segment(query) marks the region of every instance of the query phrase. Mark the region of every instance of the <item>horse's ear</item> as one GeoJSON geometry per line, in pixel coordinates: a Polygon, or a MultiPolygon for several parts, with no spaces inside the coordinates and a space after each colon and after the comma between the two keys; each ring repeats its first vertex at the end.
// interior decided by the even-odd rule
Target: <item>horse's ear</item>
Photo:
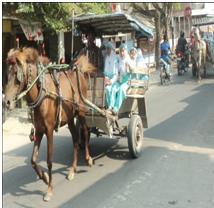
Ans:
{"type": "Polygon", "coordinates": [[[16,57],[16,64],[21,67],[22,65],[21,60],[20,62],[19,58],[16,57]]]}
{"type": "Polygon", "coordinates": [[[21,61],[17,58],[16,57],[17,69],[16,67],[17,71],[17,78],[19,82],[22,82],[23,80],[23,72],[22,65],[21,61]]]}

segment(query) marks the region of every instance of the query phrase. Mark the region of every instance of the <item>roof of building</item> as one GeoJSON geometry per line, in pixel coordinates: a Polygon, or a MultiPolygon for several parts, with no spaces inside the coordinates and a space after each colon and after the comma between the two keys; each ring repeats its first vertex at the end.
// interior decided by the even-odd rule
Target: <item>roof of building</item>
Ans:
{"type": "MultiPolygon", "coordinates": [[[[86,32],[92,29],[96,34],[101,35],[114,35],[120,32],[121,33],[127,33],[135,31],[137,34],[142,36],[149,37],[153,37],[153,29],[145,24],[141,22],[140,22],[131,16],[130,15],[119,12],[120,13],[104,14],[102,15],[88,14],[75,17],[74,20],[75,23],[82,32],[86,32]]],[[[69,20],[72,21],[72,18],[69,20]]]]}
{"type": "Polygon", "coordinates": [[[214,24],[214,17],[210,16],[207,16],[203,17],[196,17],[192,18],[192,25],[194,26],[198,26],[207,25],[214,24]]]}

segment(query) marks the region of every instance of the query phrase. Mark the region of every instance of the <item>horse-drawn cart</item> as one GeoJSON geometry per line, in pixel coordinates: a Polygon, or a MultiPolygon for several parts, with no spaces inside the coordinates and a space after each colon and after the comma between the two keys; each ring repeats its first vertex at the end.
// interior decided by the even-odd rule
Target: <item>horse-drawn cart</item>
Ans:
{"type": "MultiPolygon", "coordinates": [[[[101,93],[100,86],[104,86],[104,77],[94,77],[93,82],[97,83],[93,87],[93,88],[88,90],[88,94],[93,94],[93,97],[88,96],[89,100],[86,98],[82,98],[88,107],[88,110],[86,114],[86,121],[90,132],[95,134],[98,136],[105,134],[110,137],[115,136],[126,137],[127,135],[128,141],[128,145],[131,156],[135,158],[138,157],[141,152],[143,143],[143,129],[148,127],[146,111],[146,103],[145,94],[147,87],[145,81],[135,80],[131,80],[129,83],[129,88],[127,92],[127,98],[123,102],[121,106],[117,115],[111,114],[104,106],[104,87],[101,93]],[[120,120],[125,118],[129,119],[128,125],[120,124],[120,120]]],[[[80,142],[82,143],[79,145],[83,146],[84,141],[82,132],[78,122],[77,123],[77,127],[79,130],[80,142]]]]}
{"type": "MultiPolygon", "coordinates": [[[[88,93],[87,99],[83,97],[84,102],[88,106],[88,110],[86,114],[86,121],[91,133],[95,134],[98,136],[104,134],[108,135],[110,137],[114,136],[127,137],[128,139],[128,145],[130,153],[133,158],[137,158],[141,153],[143,142],[143,128],[148,128],[146,109],[146,102],[145,93],[148,88],[148,81],[145,81],[137,79],[132,79],[128,82],[129,86],[127,93],[126,98],[123,102],[117,114],[115,115],[106,110],[105,101],[104,76],[98,75],[96,74],[95,76],[91,75],[89,80],[88,93]],[[128,119],[128,124],[124,125],[120,121],[125,118],[128,119]]],[[[152,36],[152,32],[136,20],[127,15],[120,13],[121,14],[100,15],[82,16],[74,19],[79,29],[87,34],[87,30],[91,30],[91,29],[100,35],[111,35],[116,34],[119,32],[132,32],[140,33],[147,37],[152,36]]],[[[79,136],[82,137],[80,146],[84,146],[82,143],[84,142],[82,130],[80,128],[79,122],[76,123],[79,130],[79,136]]],[[[136,77],[135,75],[143,72],[136,71],[131,73],[136,77]]]]}
{"type": "MultiPolygon", "coordinates": [[[[31,164],[37,175],[48,187],[43,199],[48,202],[53,194],[52,166],[53,156],[53,134],[55,130],[67,124],[72,135],[73,145],[73,159],[68,172],[67,178],[71,181],[77,171],[78,151],[79,140],[77,128],[78,122],[81,124],[80,135],[84,132],[85,144],[85,160],[88,166],[92,166],[93,162],[90,154],[88,142],[88,127],[92,130],[96,129],[97,134],[102,132],[110,136],[115,135],[127,135],[130,151],[133,157],[137,157],[141,151],[143,136],[143,127],[147,127],[147,123],[145,97],[145,92],[147,88],[140,80],[130,80],[127,97],[123,102],[118,115],[113,115],[104,109],[104,77],[94,76],[90,76],[88,94],[87,93],[87,82],[83,74],[94,70],[95,67],[89,62],[85,55],[79,56],[77,60],[71,65],[57,65],[49,63],[46,65],[43,58],[39,56],[38,51],[33,48],[25,48],[16,48],[9,50],[7,57],[7,64],[8,68],[7,75],[8,80],[5,89],[5,105],[8,110],[14,109],[16,101],[25,96],[28,107],[32,109],[32,122],[33,128],[30,137],[34,142],[31,160],[31,164]],[[38,164],[39,149],[42,139],[45,134],[47,141],[47,161],[48,173],[38,164]],[[129,118],[129,124],[125,127],[119,126],[118,121],[122,118],[129,118]],[[74,118],[77,117],[78,121],[75,127],[74,118]],[[89,108],[86,114],[86,104],[89,108]],[[80,67],[82,72],[79,72],[80,67]]],[[[113,33],[122,28],[132,32],[134,24],[139,33],[141,27],[131,19],[128,20],[125,16],[118,15],[116,19],[120,20],[117,25],[113,17],[114,26],[113,33]],[[119,25],[123,26],[119,29],[119,25]]],[[[100,30],[105,27],[104,21],[99,19],[97,25],[101,26],[100,30]]],[[[85,24],[89,25],[90,21],[85,24]]],[[[105,15],[104,20],[107,20],[105,15]]],[[[148,34],[148,32],[143,33],[148,34]]]]}

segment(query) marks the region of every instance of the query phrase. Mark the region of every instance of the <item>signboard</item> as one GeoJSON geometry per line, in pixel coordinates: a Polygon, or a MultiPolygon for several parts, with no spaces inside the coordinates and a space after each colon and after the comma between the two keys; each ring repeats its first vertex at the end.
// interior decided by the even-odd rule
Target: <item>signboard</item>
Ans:
{"type": "Polygon", "coordinates": [[[9,20],[3,20],[3,32],[8,33],[10,33],[12,30],[11,21],[9,20]]]}
{"type": "Polygon", "coordinates": [[[26,21],[20,20],[19,22],[24,33],[27,39],[27,40],[34,41],[43,41],[42,27],[40,22],[34,22],[30,23],[26,21]]]}

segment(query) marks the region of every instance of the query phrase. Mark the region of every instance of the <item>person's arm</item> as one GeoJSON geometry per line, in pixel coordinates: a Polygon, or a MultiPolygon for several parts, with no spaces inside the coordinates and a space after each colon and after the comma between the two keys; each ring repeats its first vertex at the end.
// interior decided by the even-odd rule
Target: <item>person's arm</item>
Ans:
{"type": "Polygon", "coordinates": [[[118,80],[118,61],[116,56],[114,56],[114,63],[112,67],[113,67],[113,76],[111,80],[111,82],[112,84],[118,80]]]}
{"type": "Polygon", "coordinates": [[[114,74],[112,78],[111,80],[110,78],[111,84],[112,84],[117,81],[118,77],[118,74],[114,74]]]}

